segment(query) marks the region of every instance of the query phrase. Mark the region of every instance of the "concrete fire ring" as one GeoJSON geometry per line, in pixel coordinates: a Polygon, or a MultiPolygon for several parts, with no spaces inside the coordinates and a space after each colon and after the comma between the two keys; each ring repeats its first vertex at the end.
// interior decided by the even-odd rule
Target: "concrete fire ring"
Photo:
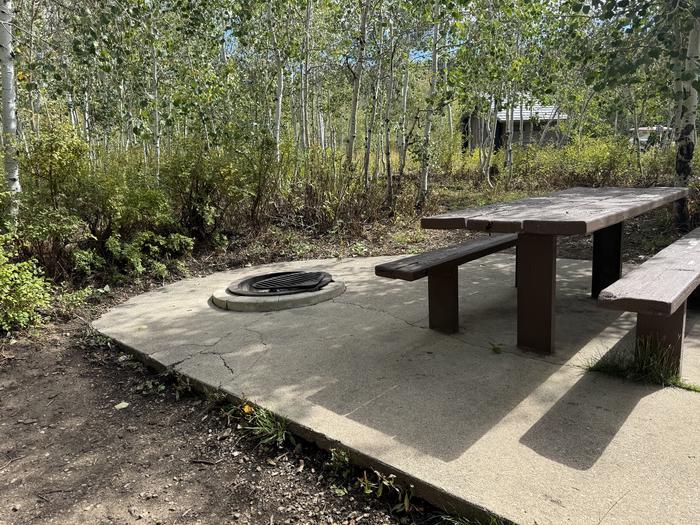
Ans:
{"type": "Polygon", "coordinates": [[[336,298],[345,292],[346,288],[344,283],[339,281],[332,281],[320,290],[287,295],[269,296],[245,296],[232,294],[227,288],[219,290],[212,294],[211,300],[214,305],[225,310],[244,312],[263,312],[276,311],[313,305],[336,298]]]}

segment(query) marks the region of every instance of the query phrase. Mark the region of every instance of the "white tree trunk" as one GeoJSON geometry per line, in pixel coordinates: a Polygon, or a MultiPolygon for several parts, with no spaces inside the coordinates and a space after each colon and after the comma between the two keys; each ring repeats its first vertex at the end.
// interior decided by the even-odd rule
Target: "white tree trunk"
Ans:
{"type": "MultiPolygon", "coordinates": [[[[675,87],[681,91],[677,94],[678,106],[676,114],[676,161],[675,182],[676,186],[688,186],[692,172],[692,163],[696,142],[696,127],[698,100],[698,92],[694,85],[700,73],[700,18],[696,17],[693,27],[688,37],[688,46],[683,70],[689,78],[685,80],[676,80],[675,87]]],[[[683,231],[689,229],[689,220],[687,199],[676,202],[675,209],[677,226],[683,231]]]]}
{"type": "Polygon", "coordinates": [[[393,182],[393,176],[391,164],[391,113],[394,97],[394,66],[397,44],[394,40],[393,24],[390,29],[390,37],[391,53],[389,59],[389,74],[387,82],[386,97],[386,102],[384,118],[384,153],[387,184],[387,203],[389,208],[393,210],[394,195],[393,182]]]}
{"type": "MultiPolygon", "coordinates": [[[[519,142],[520,148],[524,146],[524,117],[523,115],[524,107],[523,101],[521,99],[519,108],[520,112],[519,119],[519,132],[520,136],[519,138],[519,142]]],[[[532,123],[532,113],[530,116],[530,120],[532,123]]]]}
{"type": "Polygon", "coordinates": [[[153,40],[151,44],[152,64],[152,85],[154,104],[154,128],[153,132],[154,136],[154,149],[156,165],[156,180],[158,180],[160,175],[161,145],[160,101],[159,96],[159,77],[157,52],[155,42],[156,35],[154,30],[153,35],[153,40]]]}
{"type": "MultiPolygon", "coordinates": [[[[425,202],[428,191],[428,186],[430,159],[430,144],[433,112],[435,104],[434,100],[437,88],[438,72],[438,41],[440,37],[440,25],[438,13],[436,13],[433,29],[431,72],[431,77],[429,90],[427,100],[427,104],[421,160],[420,183],[418,202],[419,207],[425,202]]],[[[436,3],[436,11],[438,11],[436,3]]]]}
{"type": "MultiPolygon", "coordinates": [[[[363,168],[363,173],[365,188],[369,187],[369,170],[372,145],[372,139],[375,126],[379,103],[380,89],[383,73],[382,37],[380,32],[378,44],[378,57],[377,74],[373,91],[372,110],[366,127],[365,140],[365,146],[363,168]]],[[[377,167],[375,163],[375,172],[377,167]]]]}
{"type": "Polygon", "coordinates": [[[545,143],[547,134],[552,124],[557,117],[559,112],[559,105],[557,105],[553,111],[544,128],[538,142],[538,147],[542,147],[545,143]]]}
{"type": "Polygon", "coordinates": [[[284,88],[284,71],[283,62],[280,56],[277,57],[277,77],[276,96],[274,128],[274,133],[276,157],[277,162],[281,162],[281,128],[282,112],[284,88]]]}
{"type": "Polygon", "coordinates": [[[639,127],[640,129],[640,122],[644,114],[644,109],[646,102],[646,98],[642,102],[641,109],[638,113],[636,105],[637,101],[631,87],[630,90],[630,96],[632,107],[632,112],[634,135],[635,153],[637,166],[640,176],[644,176],[644,172],[642,160],[642,147],[639,127]]]}
{"type": "MultiPolygon", "coordinates": [[[[447,120],[450,143],[450,159],[452,155],[452,147],[454,131],[453,116],[451,101],[448,98],[446,106],[447,120]]],[[[443,79],[444,85],[448,85],[449,81],[449,53],[446,53],[444,58],[443,67],[443,79]]],[[[445,41],[444,46],[449,49],[450,39],[449,31],[447,31],[445,35],[445,41]]]]}
{"type": "Polygon", "coordinates": [[[0,71],[2,78],[2,102],[3,140],[5,147],[4,165],[7,187],[11,197],[9,213],[12,218],[16,218],[18,211],[18,197],[21,192],[16,146],[17,130],[16,98],[13,47],[12,23],[14,16],[12,0],[2,0],[0,11],[0,71]]]}
{"type": "Polygon", "coordinates": [[[319,143],[323,153],[325,156],[326,142],[326,134],[325,121],[322,110],[319,110],[318,114],[319,126],[319,143]]]}
{"type": "Polygon", "coordinates": [[[77,115],[76,113],[72,95],[69,91],[66,95],[66,102],[70,118],[71,126],[74,130],[78,127],[77,119],[77,115]]]}
{"type": "Polygon", "coordinates": [[[312,0],[307,0],[306,7],[304,43],[304,58],[302,67],[300,80],[301,84],[301,132],[302,144],[305,149],[309,147],[310,143],[308,108],[309,90],[309,80],[308,82],[309,69],[310,41],[311,35],[310,35],[313,11],[312,10],[312,0]]]}
{"type": "Polygon", "coordinates": [[[92,138],[90,124],[90,110],[89,95],[89,91],[87,88],[84,90],[83,113],[83,125],[84,139],[88,146],[88,152],[91,159],[92,159],[92,138]]]}
{"type": "Polygon", "coordinates": [[[514,119],[514,115],[515,109],[513,105],[506,109],[506,159],[506,163],[507,179],[509,183],[512,178],[513,166],[514,119]]]}
{"type": "Polygon", "coordinates": [[[403,77],[401,96],[400,138],[399,153],[399,165],[397,175],[397,183],[400,187],[402,180],[403,174],[405,167],[408,144],[408,134],[406,125],[407,117],[407,108],[409,89],[409,76],[410,52],[407,52],[405,62],[403,77]]]}
{"type": "Polygon", "coordinates": [[[498,105],[494,97],[491,102],[487,117],[484,121],[479,153],[480,157],[480,166],[481,172],[489,187],[494,188],[491,178],[491,163],[494,151],[496,130],[498,122],[497,117],[498,112],[497,107],[498,105]]]}
{"type": "Polygon", "coordinates": [[[355,68],[353,70],[353,89],[350,114],[348,126],[348,136],[346,140],[346,165],[351,168],[353,164],[354,144],[356,138],[357,114],[359,98],[365,56],[365,50],[367,35],[367,22],[370,5],[370,0],[364,0],[361,7],[360,26],[360,34],[358,44],[358,50],[355,68]]]}

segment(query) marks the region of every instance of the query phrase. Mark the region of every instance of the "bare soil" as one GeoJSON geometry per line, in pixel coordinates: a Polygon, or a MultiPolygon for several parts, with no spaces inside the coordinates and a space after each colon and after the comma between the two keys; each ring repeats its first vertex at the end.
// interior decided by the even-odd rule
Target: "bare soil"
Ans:
{"type": "MultiPolygon", "coordinates": [[[[379,524],[402,523],[402,516],[391,516],[388,502],[352,493],[339,497],[332,488],[335,475],[325,467],[326,454],[305,443],[283,448],[262,446],[244,430],[229,426],[222,407],[178,384],[167,384],[165,379],[146,370],[91,333],[79,319],[43,327],[35,334],[3,342],[0,357],[0,524],[59,523],[115,523],[174,524],[183,523],[304,524],[379,524]],[[129,403],[126,408],[118,409],[119,403],[129,403]]],[[[414,522],[407,515],[403,522],[414,522]]]]}

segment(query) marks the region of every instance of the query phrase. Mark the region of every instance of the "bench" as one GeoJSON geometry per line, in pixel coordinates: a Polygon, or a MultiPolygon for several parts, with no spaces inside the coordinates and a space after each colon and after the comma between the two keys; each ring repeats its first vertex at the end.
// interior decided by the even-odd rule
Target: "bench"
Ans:
{"type": "Polygon", "coordinates": [[[515,246],[517,242],[517,234],[507,235],[495,235],[416,255],[381,264],[375,267],[375,274],[381,277],[414,281],[428,276],[429,328],[448,333],[458,332],[459,322],[458,299],[458,266],[496,252],[515,246]]]}
{"type": "Polygon", "coordinates": [[[599,296],[599,305],[606,308],[637,313],[637,345],[644,341],[651,342],[663,350],[668,350],[669,365],[674,373],[680,375],[687,305],[689,300],[700,283],[700,227],[661,251],[637,268],[631,271],[601,292],[599,296]]]}

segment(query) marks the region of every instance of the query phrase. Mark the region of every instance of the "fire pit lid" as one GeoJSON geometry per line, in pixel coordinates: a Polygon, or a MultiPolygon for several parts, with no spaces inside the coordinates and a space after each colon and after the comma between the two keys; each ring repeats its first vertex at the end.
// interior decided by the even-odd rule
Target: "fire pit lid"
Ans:
{"type": "Polygon", "coordinates": [[[289,272],[278,272],[255,276],[230,285],[228,291],[234,295],[247,296],[270,296],[287,295],[317,291],[333,281],[332,276],[325,272],[314,272],[293,271],[289,272]]]}

